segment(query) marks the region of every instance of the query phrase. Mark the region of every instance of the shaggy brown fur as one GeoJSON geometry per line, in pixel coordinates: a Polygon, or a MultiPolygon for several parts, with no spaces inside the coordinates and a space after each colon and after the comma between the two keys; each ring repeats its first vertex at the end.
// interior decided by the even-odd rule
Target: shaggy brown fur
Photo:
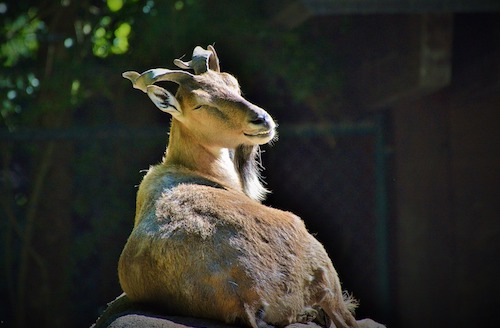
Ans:
{"type": "MultiPolygon", "coordinates": [[[[211,46],[207,51],[198,47],[191,62],[179,64],[182,68],[196,68],[197,76],[183,71],[153,70],[140,74],[133,72],[124,73],[138,88],[147,92],[156,105],[173,116],[169,143],[163,163],[150,168],[139,187],[134,228],[120,257],[119,266],[120,283],[129,300],[161,306],[168,314],[217,319],[230,323],[240,323],[256,328],[270,325],[283,326],[296,322],[307,322],[326,314],[326,324],[332,321],[336,327],[359,327],[352,314],[353,304],[350,299],[343,296],[338,276],[324,248],[306,229],[302,220],[293,214],[268,207],[258,202],[264,192],[259,180],[256,158],[258,145],[269,142],[274,136],[275,123],[265,111],[242,98],[236,79],[225,73],[220,73],[215,52],[211,46]],[[171,80],[181,85],[175,97],[162,88],[151,85],[158,80],[171,80]]],[[[371,321],[367,326],[379,326],[371,321]]]]}

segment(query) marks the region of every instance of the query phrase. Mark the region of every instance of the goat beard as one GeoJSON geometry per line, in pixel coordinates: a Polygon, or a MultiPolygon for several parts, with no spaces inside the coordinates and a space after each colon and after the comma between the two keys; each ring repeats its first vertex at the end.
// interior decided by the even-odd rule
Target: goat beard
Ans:
{"type": "Polygon", "coordinates": [[[234,150],[233,157],[234,166],[239,175],[243,190],[248,196],[256,200],[260,201],[264,199],[266,194],[270,192],[262,185],[261,174],[262,167],[261,158],[261,151],[259,145],[240,145],[234,150]]]}

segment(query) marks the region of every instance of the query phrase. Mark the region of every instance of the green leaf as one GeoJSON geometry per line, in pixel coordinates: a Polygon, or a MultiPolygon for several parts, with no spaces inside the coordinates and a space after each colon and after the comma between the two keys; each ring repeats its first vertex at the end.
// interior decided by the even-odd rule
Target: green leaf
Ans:
{"type": "Polygon", "coordinates": [[[113,12],[116,12],[122,9],[124,2],[123,4],[123,0],[107,0],[107,5],[109,9],[113,12]]]}

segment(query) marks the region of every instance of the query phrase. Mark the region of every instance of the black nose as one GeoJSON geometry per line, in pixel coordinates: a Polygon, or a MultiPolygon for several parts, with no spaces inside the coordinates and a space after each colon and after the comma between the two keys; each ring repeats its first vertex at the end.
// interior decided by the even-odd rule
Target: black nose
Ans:
{"type": "Polygon", "coordinates": [[[267,117],[263,115],[257,115],[254,119],[250,120],[250,124],[251,123],[255,125],[266,125],[268,124],[267,117]]]}

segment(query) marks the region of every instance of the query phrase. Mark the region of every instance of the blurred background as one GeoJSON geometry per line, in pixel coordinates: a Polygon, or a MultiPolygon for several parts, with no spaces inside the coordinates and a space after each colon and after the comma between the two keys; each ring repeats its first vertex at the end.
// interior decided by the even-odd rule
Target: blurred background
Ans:
{"type": "Polygon", "coordinates": [[[166,144],[170,119],[120,75],[127,70],[141,71],[156,67],[173,68],[173,58],[190,58],[194,46],[215,44],[223,70],[238,76],[246,98],[269,111],[279,123],[280,138],[274,145],[263,147],[264,176],[272,193],[264,203],[300,214],[311,232],[326,246],[345,288],[361,300],[357,317],[371,317],[392,327],[493,327],[500,304],[499,140],[500,84],[500,1],[490,0],[398,0],[273,0],[265,1],[165,0],[77,0],[0,1],[0,272],[0,327],[89,327],[109,302],[121,293],[116,272],[118,257],[133,225],[136,189],[147,167],[160,161],[166,144]]]}

